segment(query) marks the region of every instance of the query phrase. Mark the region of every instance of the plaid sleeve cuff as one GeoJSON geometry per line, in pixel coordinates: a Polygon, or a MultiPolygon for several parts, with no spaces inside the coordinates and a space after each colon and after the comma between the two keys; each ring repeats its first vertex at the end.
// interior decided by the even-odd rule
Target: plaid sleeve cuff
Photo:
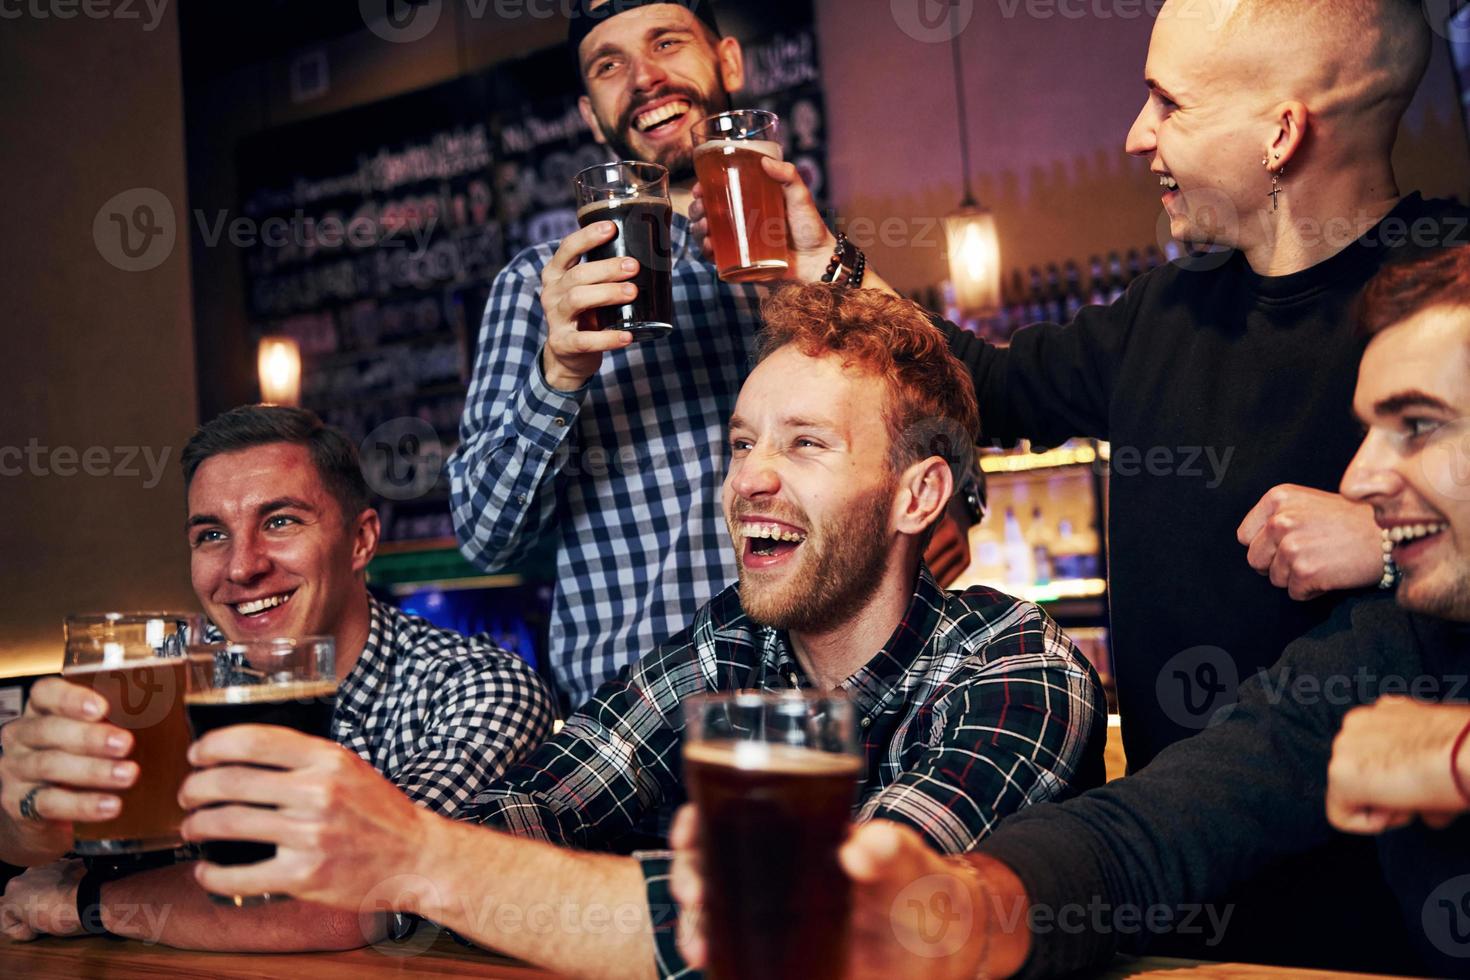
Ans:
{"type": "Polygon", "coordinates": [[[590,380],[572,393],[551,387],[544,376],[539,349],[534,367],[529,373],[528,383],[519,392],[514,410],[517,423],[522,435],[547,453],[555,452],[570,434],[590,386],[590,380]]]}
{"type": "Polygon", "coordinates": [[[702,975],[686,965],[677,947],[677,930],[679,911],[671,891],[670,879],[671,853],[667,851],[643,851],[632,854],[638,862],[645,879],[647,900],[653,932],[656,971],[661,980],[692,980],[702,975]]]}

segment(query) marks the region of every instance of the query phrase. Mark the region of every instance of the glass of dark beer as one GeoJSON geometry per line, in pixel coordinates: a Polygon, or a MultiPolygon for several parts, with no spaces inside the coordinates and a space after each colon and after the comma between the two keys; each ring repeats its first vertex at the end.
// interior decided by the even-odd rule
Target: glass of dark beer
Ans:
{"type": "Polygon", "coordinates": [[[713,257],[720,279],[730,282],[753,282],[784,278],[790,265],[785,204],[781,186],[763,171],[762,158],[782,159],[782,149],[778,139],[778,116],[763,110],[738,110],[709,117],[696,125],[694,132],[694,168],[703,192],[709,235],[715,253],[713,257]]]}
{"type": "Polygon", "coordinates": [[[839,692],[786,692],[739,692],[695,696],[687,702],[684,759],[686,780],[700,816],[701,856],[706,881],[704,914],[708,955],[707,975],[713,980],[840,980],[845,971],[850,910],[850,886],[836,855],[848,832],[862,765],[852,702],[839,692]]]}
{"type": "Polygon", "coordinates": [[[178,828],[185,816],[177,801],[179,789],[190,770],[186,757],[190,734],[183,704],[186,687],[186,645],[201,637],[202,616],[182,613],[138,612],[70,616],[65,620],[63,678],[101,694],[109,704],[105,721],[132,732],[134,745],[128,757],[139,766],[139,776],[133,786],[117,793],[123,803],[117,816],[104,821],[74,823],[74,846],[77,853],[90,856],[136,853],[172,849],[182,843],[178,828]]]}
{"type": "MultiPolygon", "coordinates": [[[[335,672],[335,640],[330,636],[198,645],[189,648],[188,718],[196,739],[214,730],[240,724],[278,725],[323,738],[330,738],[338,684],[335,672]]],[[[226,866],[253,864],[275,857],[275,844],[247,841],[211,840],[200,843],[200,855],[205,861],[226,866]]],[[[210,894],[217,903],[242,907],[288,897],[277,894],[224,896],[210,894]]]]}
{"type": "Polygon", "coordinates": [[[618,230],[613,240],[586,253],[586,261],[631,257],[637,260],[640,268],[632,282],[637,288],[636,297],[624,304],[594,309],[581,328],[627,330],[639,341],[661,338],[673,330],[671,221],[672,209],[668,191],[668,171],[662,166],[648,163],[621,161],[589,167],[574,177],[579,228],[601,221],[612,221],[618,230]]]}

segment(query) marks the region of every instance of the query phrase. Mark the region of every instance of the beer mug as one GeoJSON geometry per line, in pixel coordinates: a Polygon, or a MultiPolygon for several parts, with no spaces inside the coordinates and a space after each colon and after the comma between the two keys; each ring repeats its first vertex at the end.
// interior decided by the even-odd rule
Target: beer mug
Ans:
{"type": "Polygon", "coordinates": [[[850,886],[836,855],[848,832],[862,765],[853,703],[841,692],[767,692],[746,691],[693,696],[685,705],[684,763],[687,787],[699,810],[702,860],[706,882],[704,916],[708,954],[707,976],[714,980],[827,980],[844,976],[850,909],[850,886]]]}
{"type": "Polygon", "coordinates": [[[109,820],[74,823],[74,847],[78,854],[91,856],[136,853],[172,849],[183,843],[178,830],[184,817],[176,796],[190,769],[186,756],[190,739],[185,711],[186,645],[202,636],[203,618],[195,614],[135,612],[67,616],[64,625],[63,679],[96,692],[108,702],[106,721],[131,732],[134,744],[128,757],[138,765],[139,775],[132,787],[117,792],[122,804],[119,813],[109,820]]]}
{"type": "MultiPolygon", "coordinates": [[[[335,672],[335,640],[328,635],[295,639],[288,638],[240,643],[202,644],[189,647],[188,717],[196,738],[220,728],[244,724],[275,725],[330,739],[338,684],[335,672]]],[[[199,843],[200,856],[207,862],[227,866],[254,864],[275,857],[275,844],[257,842],[208,840],[199,843]]],[[[244,907],[287,897],[272,894],[223,896],[211,893],[211,898],[222,904],[244,907]]]]}
{"type": "Polygon", "coordinates": [[[622,161],[589,167],[574,176],[578,225],[583,228],[600,221],[612,221],[618,231],[612,240],[586,253],[585,261],[630,257],[637,260],[640,268],[632,281],[638,293],[629,303],[591,310],[592,325],[582,329],[610,329],[630,331],[636,341],[661,338],[673,330],[671,206],[668,189],[668,170],[657,164],[622,161]]]}
{"type": "Polygon", "coordinates": [[[709,117],[696,125],[694,132],[694,169],[702,188],[709,235],[715,253],[713,259],[721,279],[728,282],[753,282],[784,278],[790,265],[785,204],[781,185],[764,173],[762,157],[782,160],[782,150],[777,138],[778,116],[763,110],[738,110],[709,117]]]}

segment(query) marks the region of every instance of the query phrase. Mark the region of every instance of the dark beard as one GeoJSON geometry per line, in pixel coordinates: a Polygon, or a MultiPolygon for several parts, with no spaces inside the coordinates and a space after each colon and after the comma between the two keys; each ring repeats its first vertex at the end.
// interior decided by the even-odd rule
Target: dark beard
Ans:
{"type": "Polygon", "coordinates": [[[808,538],[800,547],[815,549],[802,558],[802,574],[788,588],[757,589],[748,581],[742,564],[739,573],[741,602],[746,614],[757,623],[782,630],[811,633],[828,631],[851,618],[869,599],[881,579],[888,552],[887,537],[888,512],[893,502],[895,484],[889,483],[856,504],[842,524],[809,529],[808,538]]]}

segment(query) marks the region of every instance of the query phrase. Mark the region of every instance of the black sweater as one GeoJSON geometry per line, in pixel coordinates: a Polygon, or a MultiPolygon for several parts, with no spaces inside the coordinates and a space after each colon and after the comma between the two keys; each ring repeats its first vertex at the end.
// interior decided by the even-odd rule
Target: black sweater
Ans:
{"type": "MultiPolygon", "coordinates": [[[[1326,821],[1323,802],[1332,741],[1348,709],[1387,693],[1416,693],[1434,700],[1466,700],[1470,649],[1465,628],[1404,613],[1386,595],[1343,600],[1323,625],[1291,645],[1275,667],[1240,686],[1240,701],[1215,727],[1166,749],[1147,769],[1066,803],[1037,805],[1010,818],[978,849],[1015,869],[1034,904],[1046,909],[1092,908],[1080,929],[1069,919],[1037,931],[1024,976],[1052,976],[1106,962],[1116,951],[1139,951],[1151,937],[1129,910],[1168,906],[1173,920],[1158,931],[1198,930],[1206,956],[1213,940],[1239,928],[1235,911],[1222,903],[1233,887],[1336,836],[1326,821]]],[[[1276,922],[1281,959],[1297,959],[1293,948],[1307,937],[1334,940],[1340,952],[1355,947],[1369,952],[1341,957],[1336,966],[1380,969],[1460,976],[1470,967],[1470,821],[1462,821],[1441,832],[1417,824],[1364,841],[1366,853],[1346,871],[1366,882],[1386,883],[1399,905],[1380,917],[1363,916],[1353,897],[1316,885],[1315,897],[1276,922]]]]}
{"type": "Polygon", "coordinates": [[[1112,637],[1124,742],[1131,770],[1143,766],[1162,748],[1203,728],[1214,711],[1233,700],[1236,683],[1274,662],[1288,643],[1325,619],[1337,597],[1299,603],[1251,569],[1236,538],[1237,526],[1270,488],[1287,482],[1334,492],[1362,436],[1349,411],[1363,344],[1356,336],[1352,307],[1362,287],[1388,257],[1428,241],[1467,240],[1464,208],[1407,196],[1378,227],[1328,260],[1297,274],[1267,278],[1255,274],[1237,251],[1165,266],[1141,277],[1110,307],[1086,307],[1069,325],[1039,324],[1020,330],[1003,350],[949,325],[950,345],[974,376],[984,435],[1004,440],[1026,438],[1050,446],[1081,435],[1112,441],[1109,537],[1112,637]]]}

